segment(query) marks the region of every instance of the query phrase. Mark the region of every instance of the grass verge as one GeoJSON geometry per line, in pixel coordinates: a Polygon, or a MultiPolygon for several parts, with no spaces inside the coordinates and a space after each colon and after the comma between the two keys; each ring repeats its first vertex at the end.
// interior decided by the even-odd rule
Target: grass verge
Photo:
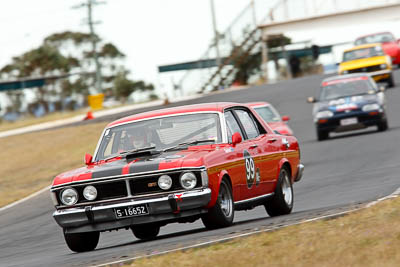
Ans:
{"type": "Polygon", "coordinates": [[[70,118],[78,115],[82,115],[86,113],[88,109],[82,109],[76,111],[56,112],[45,115],[45,116],[37,118],[32,116],[28,116],[20,119],[14,122],[2,121],[0,121],[0,132],[5,131],[16,129],[42,123],[58,120],[70,118]]]}
{"type": "Polygon", "coordinates": [[[361,266],[365,267],[380,266],[399,266],[400,256],[400,197],[393,200],[386,200],[370,208],[361,210],[333,220],[322,220],[284,228],[276,231],[263,233],[250,237],[236,239],[232,241],[203,248],[192,249],[182,252],[176,252],[157,257],[140,259],[127,266],[162,266],[166,267],[201,266],[241,267],[256,266],[324,266],[328,267],[347,266],[361,266]]]}
{"type": "Polygon", "coordinates": [[[93,153],[99,137],[106,123],[98,123],[75,127],[69,127],[60,129],[43,131],[8,137],[0,139],[0,207],[1,207],[27,196],[51,184],[54,176],[62,172],[78,167],[83,166],[85,153],[93,153]]]}

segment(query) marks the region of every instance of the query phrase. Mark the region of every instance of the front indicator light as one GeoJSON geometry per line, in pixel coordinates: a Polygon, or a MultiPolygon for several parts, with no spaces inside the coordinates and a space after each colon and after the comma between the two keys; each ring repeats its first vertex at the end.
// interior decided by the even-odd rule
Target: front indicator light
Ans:
{"type": "Polygon", "coordinates": [[[326,119],[321,119],[317,122],[320,124],[326,123],[329,121],[326,119]]]}
{"type": "Polygon", "coordinates": [[[66,188],[68,189],[64,189],[61,194],[61,202],[65,205],[71,206],[72,205],[76,204],[78,200],[78,194],[76,190],[72,188],[66,188]]]}
{"type": "Polygon", "coordinates": [[[97,197],[97,189],[93,186],[86,186],[83,191],[83,194],[84,198],[90,201],[95,200],[97,197]]]}
{"type": "Polygon", "coordinates": [[[196,185],[197,183],[197,179],[193,172],[184,172],[180,177],[180,183],[183,188],[187,190],[193,189],[196,185]]]}

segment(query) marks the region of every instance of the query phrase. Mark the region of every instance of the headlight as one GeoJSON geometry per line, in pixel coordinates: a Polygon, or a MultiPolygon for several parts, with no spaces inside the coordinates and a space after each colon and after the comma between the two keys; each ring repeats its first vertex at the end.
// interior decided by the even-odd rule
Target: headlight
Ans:
{"type": "Polygon", "coordinates": [[[172,178],[170,176],[166,175],[163,175],[159,177],[158,181],[158,185],[161,189],[166,190],[170,189],[172,185],[172,178]]]}
{"type": "Polygon", "coordinates": [[[77,203],[78,199],[78,194],[76,190],[72,188],[66,188],[68,189],[64,189],[61,194],[61,202],[66,205],[73,205],[77,203]]]}
{"type": "Polygon", "coordinates": [[[381,107],[377,104],[376,103],[372,104],[368,104],[363,106],[362,109],[365,112],[376,110],[379,110],[380,108],[381,107]]]}
{"type": "Polygon", "coordinates": [[[387,64],[381,64],[380,67],[382,69],[386,69],[387,68],[387,64]]]}
{"type": "Polygon", "coordinates": [[[197,182],[197,179],[195,175],[191,172],[184,172],[180,177],[180,183],[183,188],[187,190],[192,189],[196,186],[197,182]]]}
{"type": "Polygon", "coordinates": [[[83,195],[87,200],[91,201],[97,198],[97,189],[93,186],[86,186],[83,191],[83,195]]]}
{"type": "Polygon", "coordinates": [[[342,71],[342,74],[348,74],[348,72],[349,71],[346,70],[342,71]]]}
{"type": "Polygon", "coordinates": [[[332,112],[328,110],[324,111],[321,111],[316,114],[316,118],[318,119],[321,118],[325,118],[332,117],[334,115],[333,112],[332,112]]]}

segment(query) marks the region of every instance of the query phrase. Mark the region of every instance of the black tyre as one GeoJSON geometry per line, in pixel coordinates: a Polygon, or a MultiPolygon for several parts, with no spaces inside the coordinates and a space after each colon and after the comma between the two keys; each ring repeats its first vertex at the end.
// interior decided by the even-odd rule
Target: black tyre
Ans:
{"type": "Polygon", "coordinates": [[[159,233],[160,229],[160,226],[156,225],[142,225],[138,226],[135,226],[131,227],[131,229],[135,237],[142,240],[151,240],[156,238],[159,233]]]}
{"type": "Polygon", "coordinates": [[[286,167],[283,167],[280,172],[274,196],[268,200],[264,206],[267,212],[271,217],[276,216],[283,215],[291,213],[293,206],[293,189],[292,184],[290,180],[289,172],[286,167]]]}
{"type": "Polygon", "coordinates": [[[329,133],[328,131],[318,130],[317,131],[317,137],[318,141],[322,141],[328,139],[329,137],[329,133]]]}
{"type": "Polygon", "coordinates": [[[382,121],[377,125],[378,129],[378,131],[386,131],[388,128],[388,124],[387,120],[384,120],[382,121]]]}
{"type": "Polygon", "coordinates": [[[395,86],[393,75],[390,75],[390,76],[387,80],[388,87],[391,88],[395,86]]]}
{"type": "Polygon", "coordinates": [[[221,182],[219,191],[218,198],[215,205],[210,209],[209,209],[208,213],[202,216],[203,223],[207,229],[215,229],[225,227],[232,225],[234,216],[234,209],[233,196],[231,186],[227,179],[223,178],[221,182]]]}
{"type": "Polygon", "coordinates": [[[71,250],[75,252],[82,252],[91,251],[95,249],[98,243],[100,234],[99,232],[76,233],[68,234],[70,233],[65,233],[65,229],[64,232],[64,237],[67,244],[70,249],[71,250]]]}

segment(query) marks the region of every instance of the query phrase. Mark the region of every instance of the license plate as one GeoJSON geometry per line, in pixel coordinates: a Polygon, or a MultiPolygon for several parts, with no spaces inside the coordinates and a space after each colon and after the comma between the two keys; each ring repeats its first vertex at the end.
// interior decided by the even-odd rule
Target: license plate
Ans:
{"type": "Polygon", "coordinates": [[[340,124],[343,126],[351,125],[353,124],[357,124],[358,122],[357,118],[346,118],[348,119],[344,119],[340,120],[340,124]]]}
{"type": "Polygon", "coordinates": [[[139,205],[135,206],[131,206],[119,208],[115,208],[114,211],[117,219],[128,217],[138,216],[145,215],[149,214],[148,207],[145,205],[139,205]]]}

